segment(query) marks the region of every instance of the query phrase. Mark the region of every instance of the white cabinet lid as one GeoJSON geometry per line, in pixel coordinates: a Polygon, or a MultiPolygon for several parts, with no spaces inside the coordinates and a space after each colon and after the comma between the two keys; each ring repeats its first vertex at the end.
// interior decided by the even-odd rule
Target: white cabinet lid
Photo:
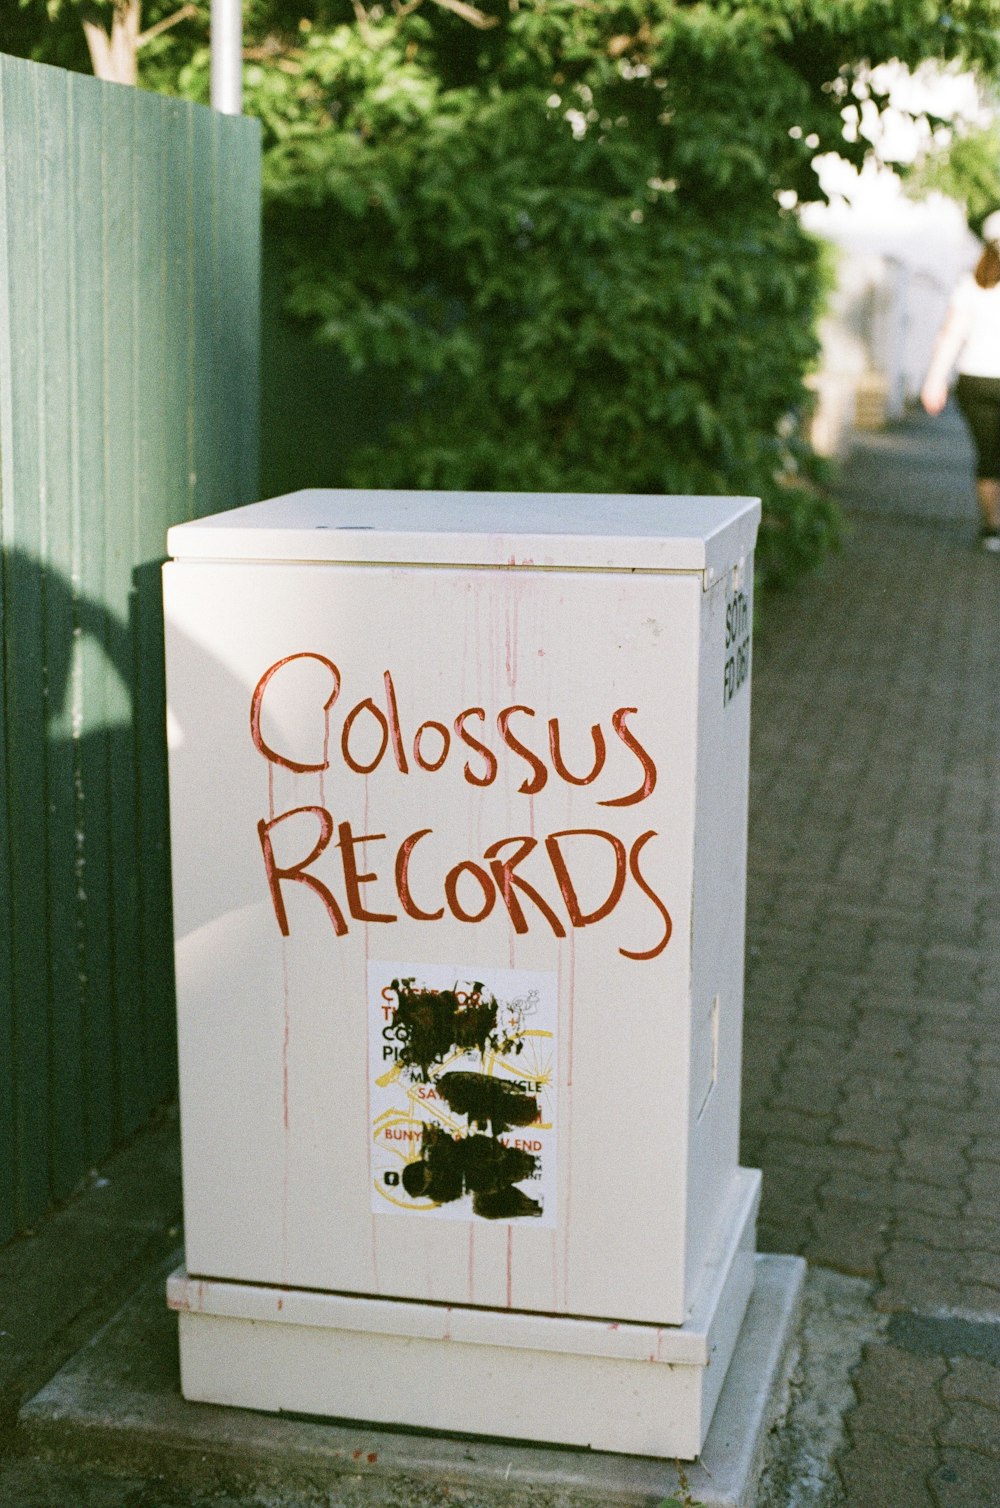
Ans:
{"type": "Polygon", "coordinates": [[[706,586],[741,562],[753,551],[760,512],[757,499],[716,497],[308,489],[176,526],[168,531],[167,552],[178,560],[417,564],[705,573],[706,586]]]}

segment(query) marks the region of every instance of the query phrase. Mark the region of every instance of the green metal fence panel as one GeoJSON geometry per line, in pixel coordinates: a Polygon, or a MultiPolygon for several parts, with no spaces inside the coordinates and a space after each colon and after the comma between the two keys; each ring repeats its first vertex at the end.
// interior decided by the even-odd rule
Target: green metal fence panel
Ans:
{"type": "Polygon", "coordinates": [[[33,1222],[172,1093],[176,1075],[159,568],[169,524],[249,502],[257,496],[260,150],[258,123],[0,55],[0,1231],[0,1242],[33,1222]]]}

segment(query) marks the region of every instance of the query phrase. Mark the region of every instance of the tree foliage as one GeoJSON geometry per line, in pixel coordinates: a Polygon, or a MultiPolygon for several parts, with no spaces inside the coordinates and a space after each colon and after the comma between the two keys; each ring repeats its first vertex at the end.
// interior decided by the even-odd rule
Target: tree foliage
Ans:
{"type": "MultiPolygon", "coordinates": [[[[381,442],[346,457],[343,480],[357,484],[595,491],[756,493],[766,500],[761,556],[772,579],[813,564],[835,533],[834,513],[817,490],[803,485],[808,458],[801,432],[822,282],[817,250],[794,213],[794,199],[817,196],[811,161],[823,149],[861,157],[865,143],[844,143],[842,113],[865,66],[894,57],[913,64],[930,56],[997,65],[1000,0],[553,0],[400,0],[366,9],[360,0],[252,0],[247,12],[247,106],[264,124],[266,212],[271,233],[281,245],[290,309],[360,370],[385,372],[406,395],[381,442]]],[[[207,94],[207,53],[195,27],[179,26],[150,49],[146,78],[198,98],[207,94]]]]}
{"type": "Polygon", "coordinates": [[[985,219],[1000,206],[1000,127],[995,124],[955,132],[948,143],[933,148],[904,175],[907,192],[920,199],[937,190],[963,204],[970,227],[978,234],[985,219]]]}

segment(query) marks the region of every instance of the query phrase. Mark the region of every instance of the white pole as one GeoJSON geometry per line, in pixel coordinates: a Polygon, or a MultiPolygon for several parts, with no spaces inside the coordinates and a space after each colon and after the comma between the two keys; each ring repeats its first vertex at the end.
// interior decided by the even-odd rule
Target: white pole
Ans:
{"type": "Polygon", "coordinates": [[[242,31],[241,0],[211,0],[211,106],[224,114],[238,115],[242,113],[242,31]]]}

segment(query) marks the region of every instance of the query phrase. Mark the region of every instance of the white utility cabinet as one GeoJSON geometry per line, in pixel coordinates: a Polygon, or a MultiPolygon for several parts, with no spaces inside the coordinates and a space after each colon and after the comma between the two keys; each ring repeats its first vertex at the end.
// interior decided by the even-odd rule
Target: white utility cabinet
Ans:
{"type": "Polygon", "coordinates": [[[183,1393],[192,1399],[690,1458],[700,1450],[752,1289],[759,1174],[738,1167],[753,549],[760,507],[745,498],[305,491],[171,529],[164,575],[186,1260],[167,1292],[180,1317],[183,1393]]]}

